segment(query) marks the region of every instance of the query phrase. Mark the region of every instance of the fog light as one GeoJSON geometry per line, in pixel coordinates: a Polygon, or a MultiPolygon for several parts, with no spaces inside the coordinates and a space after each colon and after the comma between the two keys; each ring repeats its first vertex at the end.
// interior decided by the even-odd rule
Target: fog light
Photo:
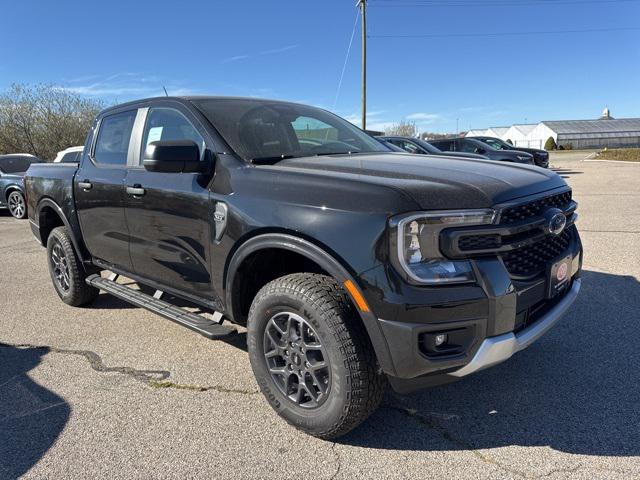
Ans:
{"type": "Polygon", "coordinates": [[[434,339],[435,346],[437,347],[441,346],[446,343],[448,338],[447,334],[437,334],[434,339]]]}

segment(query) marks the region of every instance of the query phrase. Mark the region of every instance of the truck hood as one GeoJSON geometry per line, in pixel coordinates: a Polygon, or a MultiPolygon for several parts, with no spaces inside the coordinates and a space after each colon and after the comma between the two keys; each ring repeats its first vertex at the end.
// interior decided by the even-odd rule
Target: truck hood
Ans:
{"type": "Polygon", "coordinates": [[[345,179],[388,187],[404,193],[413,199],[421,209],[430,210],[440,209],[487,208],[503,202],[565,186],[564,180],[554,172],[530,166],[495,161],[424,155],[415,155],[391,152],[308,157],[283,160],[276,165],[282,168],[293,169],[315,175],[345,179]]]}

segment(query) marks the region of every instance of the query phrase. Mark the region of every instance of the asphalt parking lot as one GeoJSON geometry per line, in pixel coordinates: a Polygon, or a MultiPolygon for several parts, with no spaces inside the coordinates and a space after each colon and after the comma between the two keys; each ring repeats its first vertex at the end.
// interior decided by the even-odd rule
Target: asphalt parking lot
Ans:
{"type": "Polygon", "coordinates": [[[566,319],[540,341],[503,364],[456,383],[402,398],[389,393],[382,408],[363,426],[335,443],[318,440],[300,433],[278,418],[259,394],[251,372],[242,335],[232,342],[213,342],[150,313],[103,294],[91,308],[75,309],[64,305],[55,294],[46,267],[45,252],[32,237],[27,221],[16,221],[5,212],[0,215],[0,478],[166,478],[453,478],[640,478],[640,199],[640,164],[583,161],[588,154],[580,151],[552,155],[552,165],[572,185],[579,208],[579,225],[585,249],[583,292],[566,319]]]}

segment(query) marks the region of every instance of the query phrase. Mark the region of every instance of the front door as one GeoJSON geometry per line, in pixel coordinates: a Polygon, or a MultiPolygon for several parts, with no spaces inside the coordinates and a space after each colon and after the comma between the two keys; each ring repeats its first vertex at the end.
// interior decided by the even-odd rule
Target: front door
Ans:
{"type": "Polygon", "coordinates": [[[131,262],[129,254],[129,241],[124,209],[124,183],[127,173],[127,161],[131,134],[137,111],[131,110],[105,116],[99,121],[97,136],[76,174],[74,184],[74,197],[84,241],[91,255],[107,264],[131,272],[131,262]]]}
{"type": "Polygon", "coordinates": [[[147,171],[142,166],[142,159],[147,145],[154,141],[179,140],[194,140],[200,147],[201,159],[204,155],[205,141],[194,125],[194,121],[186,117],[190,114],[172,107],[156,107],[148,110],[137,161],[129,170],[126,180],[126,216],[130,237],[130,253],[135,273],[142,277],[184,292],[195,294],[202,297],[211,298],[210,256],[210,237],[208,177],[197,173],[164,173],[147,171]]]}

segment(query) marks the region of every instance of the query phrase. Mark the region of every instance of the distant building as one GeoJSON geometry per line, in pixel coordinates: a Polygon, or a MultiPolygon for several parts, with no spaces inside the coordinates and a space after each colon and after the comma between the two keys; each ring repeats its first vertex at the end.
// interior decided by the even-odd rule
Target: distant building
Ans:
{"type": "Polygon", "coordinates": [[[609,109],[605,107],[599,119],[593,120],[576,120],[544,121],[537,124],[516,124],[503,131],[504,127],[495,127],[484,130],[470,130],[466,136],[492,136],[511,141],[514,146],[534,148],[543,148],[548,138],[552,137],[558,146],[574,148],[601,148],[640,147],[640,118],[615,119],[611,115],[609,109]]]}

